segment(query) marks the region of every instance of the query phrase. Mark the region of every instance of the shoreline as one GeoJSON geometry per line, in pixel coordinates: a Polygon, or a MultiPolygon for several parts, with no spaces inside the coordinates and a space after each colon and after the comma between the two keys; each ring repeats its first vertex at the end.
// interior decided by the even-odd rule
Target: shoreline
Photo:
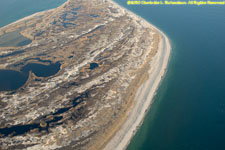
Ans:
{"type": "Polygon", "coordinates": [[[37,12],[24,17],[17,20],[6,25],[2,27],[0,27],[0,30],[8,27],[21,21],[24,21],[33,17],[37,17],[41,15],[42,14],[52,11],[55,9],[60,8],[58,7],[63,7],[64,5],[70,1],[71,0],[67,0],[67,1],[57,7],[49,9],[42,11],[37,12]]]}
{"type": "Polygon", "coordinates": [[[142,124],[147,113],[151,106],[152,101],[162,80],[166,73],[170,57],[171,47],[169,39],[163,32],[149,22],[145,20],[145,19],[138,16],[134,13],[121,6],[112,0],[109,0],[111,3],[123,9],[130,15],[134,18],[137,18],[142,20],[144,24],[145,24],[151,27],[157,31],[161,36],[157,53],[153,58],[151,62],[150,61],[151,66],[151,69],[147,72],[149,73],[149,77],[147,81],[139,87],[138,91],[136,94],[135,99],[135,103],[132,109],[128,111],[128,116],[126,120],[120,128],[110,140],[106,145],[103,150],[114,150],[112,149],[121,150],[126,149],[135,134],[142,124]]]}

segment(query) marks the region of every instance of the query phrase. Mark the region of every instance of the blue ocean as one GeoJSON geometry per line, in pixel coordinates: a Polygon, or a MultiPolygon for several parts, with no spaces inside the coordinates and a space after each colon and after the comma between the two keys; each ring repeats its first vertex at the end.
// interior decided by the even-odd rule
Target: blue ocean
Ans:
{"type": "Polygon", "coordinates": [[[161,29],[170,38],[172,46],[172,52],[167,73],[159,88],[149,111],[142,125],[128,147],[128,150],[225,150],[225,59],[225,5],[182,5],[178,6],[172,5],[127,5],[125,0],[116,0],[116,2],[144,18],[161,29]]]}

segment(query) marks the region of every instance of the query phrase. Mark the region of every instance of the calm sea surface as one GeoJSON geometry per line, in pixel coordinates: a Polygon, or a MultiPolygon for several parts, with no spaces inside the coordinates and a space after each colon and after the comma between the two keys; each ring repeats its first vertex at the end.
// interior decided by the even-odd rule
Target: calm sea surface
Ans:
{"type": "Polygon", "coordinates": [[[172,56],[169,64],[168,71],[158,91],[153,104],[145,119],[143,124],[129,145],[128,150],[225,150],[225,6],[137,6],[126,6],[126,0],[117,0],[115,1],[154,24],[167,34],[171,41],[172,45],[172,56]]]}
{"type": "Polygon", "coordinates": [[[53,8],[60,6],[62,4],[68,0],[0,0],[0,27],[2,27],[17,20],[30,15],[37,12],[53,8]]]}
{"type": "MultiPolygon", "coordinates": [[[[115,0],[115,1],[154,24],[167,34],[171,41],[173,49],[167,73],[158,91],[150,110],[147,115],[143,124],[131,142],[128,148],[130,150],[225,150],[225,6],[126,6],[126,0],[115,0]]],[[[21,18],[36,12],[56,7],[66,1],[64,0],[2,0],[0,3],[0,25],[1,27],[21,18]]]]}

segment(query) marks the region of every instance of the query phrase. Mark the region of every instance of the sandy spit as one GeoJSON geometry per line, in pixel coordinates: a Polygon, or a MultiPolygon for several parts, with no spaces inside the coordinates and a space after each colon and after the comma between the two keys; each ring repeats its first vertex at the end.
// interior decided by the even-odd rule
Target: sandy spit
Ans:
{"type": "Polygon", "coordinates": [[[122,150],[126,149],[132,138],[135,134],[142,123],[146,114],[146,113],[150,107],[151,104],[154,96],[162,79],[165,74],[168,64],[170,56],[171,48],[170,42],[167,36],[161,31],[156,27],[150,24],[150,23],[133,13],[114,2],[114,1],[110,0],[110,1],[115,7],[119,7],[126,10],[130,16],[131,16],[135,19],[141,19],[143,24],[153,28],[158,31],[161,35],[162,37],[159,43],[158,48],[157,54],[154,56],[151,62],[151,68],[149,71],[149,77],[147,81],[139,88],[137,94],[136,92],[135,100],[133,108],[129,111],[128,116],[128,117],[122,126],[112,138],[106,145],[104,149],[105,150],[122,150]]]}
{"type": "MultiPolygon", "coordinates": [[[[163,77],[166,71],[166,70],[169,60],[171,49],[170,41],[166,35],[156,27],[151,24],[142,18],[141,18],[135,14],[119,5],[113,1],[112,0],[108,0],[113,6],[118,7],[125,10],[131,16],[135,19],[137,20],[141,19],[143,24],[152,28],[156,29],[162,36],[161,40],[160,40],[158,49],[157,53],[153,58],[151,62],[151,68],[149,72],[149,77],[147,81],[139,88],[135,98],[135,103],[133,107],[129,112],[128,117],[122,126],[113,137],[106,145],[104,149],[105,150],[121,150],[126,149],[126,148],[130,142],[130,141],[142,123],[147,111],[150,107],[152,100],[163,77]]],[[[8,27],[19,22],[35,17],[37,17],[46,13],[52,11],[57,8],[55,8],[44,11],[36,13],[18,20],[1,28],[0,29],[3,29],[8,27]]],[[[71,0],[67,0],[64,4],[58,7],[62,7],[71,0]]]]}

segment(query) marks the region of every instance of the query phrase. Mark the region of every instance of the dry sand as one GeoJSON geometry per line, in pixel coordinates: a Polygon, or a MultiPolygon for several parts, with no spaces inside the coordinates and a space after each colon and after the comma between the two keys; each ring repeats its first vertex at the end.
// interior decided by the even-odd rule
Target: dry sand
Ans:
{"type": "MultiPolygon", "coordinates": [[[[149,77],[147,81],[139,88],[137,94],[136,92],[135,102],[133,107],[129,112],[128,117],[122,126],[113,137],[107,144],[104,149],[105,150],[121,150],[126,149],[130,141],[135,134],[137,130],[142,123],[148,109],[149,109],[152,102],[153,98],[162,79],[166,71],[166,70],[169,60],[171,48],[170,42],[168,38],[164,33],[154,26],[150,24],[150,23],[143,19],[142,19],[144,24],[150,26],[148,27],[152,27],[160,33],[162,37],[159,43],[157,54],[154,56],[151,62],[151,68],[149,71],[149,77]]],[[[133,13],[127,10],[126,10],[133,18],[140,19],[140,17],[139,17],[133,13]]],[[[118,8],[118,4],[110,0],[110,2],[118,8]]]]}

